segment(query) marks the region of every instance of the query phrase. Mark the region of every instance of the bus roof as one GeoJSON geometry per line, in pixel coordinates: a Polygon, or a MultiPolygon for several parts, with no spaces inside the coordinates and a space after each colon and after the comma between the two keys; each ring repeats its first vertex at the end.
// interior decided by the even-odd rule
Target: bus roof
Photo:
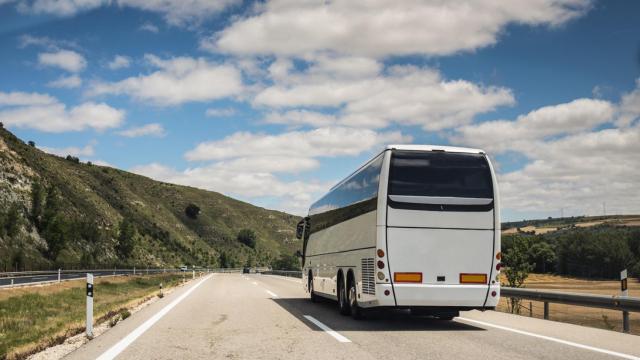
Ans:
{"type": "Polygon", "coordinates": [[[387,150],[392,149],[403,150],[426,151],[440,151],[462,153],[473,153],[477,154],[480,153],[484,154],[485,152],[480,149],[468,148],[447,146],[435,145],[404,145],[398,144],[396,145],[388,145],[386,148],[387,150]]]}

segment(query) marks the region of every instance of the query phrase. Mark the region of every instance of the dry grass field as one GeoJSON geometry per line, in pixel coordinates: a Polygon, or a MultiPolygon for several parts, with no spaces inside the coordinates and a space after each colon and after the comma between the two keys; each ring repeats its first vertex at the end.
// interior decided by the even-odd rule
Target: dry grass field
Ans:
{"type": "MultiPolygon", "coordinates": [[[[542,274],[531,274],[525,284],[526,288],[552,291],[599,294],[608,295],[620,295],[620,281],[607,281],[589,280],[542,274]]],[[[550,320],[619,331],[622,329],[622,312],[614,311],[592,308],[559,304],[550,304],[549,316],[550,320]]],[[[521,315],[543,318],[543,303],[534,301],[522,300],[521,315]]],[[[630,329],[632,334],[640,335],[640,313],[630,313],[630,329]]],[[[635,279],[630,279],[629,286],[629,296],[640,297],[640,283],[635,279]]],[[[508,312],[507,298],[502,297],[497,310],[508,312]]],[[[502,283],[506,284],[506,279],[502,278],[502,283]]]]}
{"type": "MultiPolygon", "coordinates": [[[[84,328],[86,294],[85,290],[86,282],[81,280],[60,283],[0,290],[0,359],[23,358],[27,355],[62,342],[66,338],[82,332],[84,328]]],[[[117,316],[147,297],[157,295],[160,282],[167,288],[182,282],[182,275],[129,276],[110,278],[97,278],[95,282],[94,311],[94,322],[101,323],[117,316]]]]}

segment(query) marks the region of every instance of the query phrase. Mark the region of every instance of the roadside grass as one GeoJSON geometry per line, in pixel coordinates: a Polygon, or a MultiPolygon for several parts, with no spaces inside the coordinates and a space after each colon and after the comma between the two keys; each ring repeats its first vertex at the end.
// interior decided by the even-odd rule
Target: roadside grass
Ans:
{"type": "MultiPolygon", "coordinates": [[[[83,332],[86,307],[85,281],[80,280],[39,287],[27,287],[0,291],[0,359],[8,359],[21,358],[50,346],[61,343],[68,337],[83,332]]],[[[94,287],[94,322],[101,323],[117,316],[123,319],[130,315],[127,306],[157,292],[161,282],[165,289],[179,284],[182,279],[182,275],[165,274],[161,275],[108,278],[97,278],[94,287]]]]}
{"type": "MultiPolygon", "coordinates": [[[[622,331],[622,312],[595,308],[549,303],[549,320],[617,331],[622,331]]],[[[602,281],[567,277],[545,274],[531,274],[525,283],[525,287],[531,289],[538,289],[550,291],[614,295],[620,295],[620,282],[608,280],[602,281]]],[[[536,318],[543,318],[544,314],[543,302],[523,300],[520,315],[527,316],[532,315],[536,318]]],[[[640,335],[640,313],[630,312],[630,334],[640,335]]],[[[629,296],[640,297],[640,282],[635,279],[629,279],[629,296]]],[[[497,310],[504,312],[509,312],[506,297],[501,297],[497,310]]],[[[503,287],[506,281],[503,277],[502,281],[503,287]]]]}

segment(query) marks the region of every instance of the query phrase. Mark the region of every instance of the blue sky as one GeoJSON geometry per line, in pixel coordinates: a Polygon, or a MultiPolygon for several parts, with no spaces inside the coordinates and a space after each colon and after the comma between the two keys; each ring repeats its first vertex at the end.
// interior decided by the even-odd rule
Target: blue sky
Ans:
{"type": "Polygon", "coordinates": [[[274,0],[256,3],[238,0],[207,1],[135,0],[101,1],[52,0],[0,1],[0,120],[23,140],[33,140],[42,150],[124,169],[158,179],[218,191],[262,206],[300,214],[332,185],[389,143],[428,143],[476,147],[486,149],[498,165],[504,220],[564,215],[601,215],[604,202],[608,213],[640,213],[640,125],[640,43],[639,2],[629,1],[603,2],[581,0],[499,1],[493,3],[410,1],[400,3],[335,1],[331,2],[274,0]]]}

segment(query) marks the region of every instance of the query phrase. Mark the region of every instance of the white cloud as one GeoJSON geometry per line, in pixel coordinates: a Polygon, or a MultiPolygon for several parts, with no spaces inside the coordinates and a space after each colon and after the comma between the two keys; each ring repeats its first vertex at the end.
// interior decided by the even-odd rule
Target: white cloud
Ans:
{"type": "Polygon", "coordinates": [[[157,33],[159,32],[159,28],[155,25],[154,24],[149,22],[144,22],[139,28],[139,30],[153,33],[157,33]]]}
{"type": "Polygon", "coordinates": [[[60,16],[70,16],[80,12],[94,9],[98,7],[109,3],[109,0],[34,0],[30,1],[23,1],[18,4],[18,10],[25,13],[46,14],[50,14],[60,16]]]}
{"type": "Polygon", "coordinates": [[[513,153],[521,154],[526,160],[523,168],[498,174],[503,208],[517,211],[556,214],[561,207],[566,215],[602,215],[602,203],[606,202],[609,213],[638,213],[640,209],[640,196],[637,191],[640,168],[634,164],[640,164],[640,123],[627,127],[613,128],[618,108],[627,106],[624,96],[620,104],[613,104],[607,101],[591,99],[579,99],[563,104],[543,107],[520,116],[514,121],[498,120],[460,127],[452,136],[451,140],[459,145],[479,147],[487,150],[490,155],[513,153]]]}
{"type": "Polygon", "coordinates": [[[109,69],[114,70],[116,70],[129,67],[131,63],[131,59],[129,57],[121,55],[116,55],[107,65],[109,69]]]}
{"type": "Polygon", "coordinates": [[[498,153],[510,150],[527,153],[537,146],[539,141],[547,137],[571,134],[592,130],[596,126],[609,122],[614,118],[615,106],[607,101],[590,99],[578,99],[568,103],[543,107],[520,116],[514,121],[500,120],[483,122],[479,124],[464,126],[456,129],[456,133],[452,138],[453,142],[462,144],[466,146],[478,146],[491,153],[498,153]]]}
{"type": "Polygon", "coordinates": [[[84,57],[80,54],[71,50],[59,50],[59,51],[43,53],[38,54],[38,61],[40,65],[46,66],[57,67],[70,72],[79,72],[85,69],[87,63],[84,57]]]}
{"type": "Polygon", "coordinates": [[[176,105],[187,102],[199,102],[215,100],[239,94],[243,87],[240,71],[231,65],[211,63],[201,58],[177,57],[166,60],[161,59],[153,55],[146,55],[145,59],[158,70],[148,75],[141,75],[114,82],[100,82],[93,84],[87,95],[93,96],[106,94],[123,95],[128,95],[140,101],[149,101],[161,106],[176,105]]]}
{"type": "Polygon", "coordinates": [[[81,12],[88,11],[104,6],[115,5],[125,7],[130,7],[142,10],[158,13],[163,16],[168,23],[174,25],[188,25],[200,22],[205,19],[224,10],[230,6],[240,4],[241,0],[217,0],[213,1],[209,0],[26,0],[18,3],[18,10],[24,13],[43,14],[49,14],[59,16],[71,16],[81,12]]]}
{"type": "Polygon", "coordinates": [[[511,91],[505,88],[475,84],[464,80],[447,80],[442,78],[439,72],[433,69],[408,66],[393,66],[383,71],[378,63],[361,59],[323,58],[320,62],[312,61],[305,71],[292,71],[286,62],[276,61],[271,70],[273,84],[259,91],[253,101],[254,105],[275,108],[330,108],[338,114],[316,113],[308,109],[269,115],[265,121],[275,123],[325,125],[334,121],[339,125],[373,127],[385,127],[394,122],[404,125],[418,125],[427,130],[439,130],[469,123],[476,114],[492,111],[499,106],[510,105],[515,102],[511,91]],[[359,72],[350,72],[351,67],[362,62],[367,63],[366,70],[359,72]]]}
{"type": "Polygon", "coordinates": [[[0,121],[9,126],[34,129],[47,132],[54,132],[79,131],[90,129],[101,131],[119,126],[124,122],[125,112],[103,103],[86,102],[68,109],[65,104],[46,94],[30,93],[0,93],[0,121]]]}
{"type": "Polygon", "coordinates": [[[313,111],[303,110],[292,110],[281,113],[273,112],[267,115],[264,119],[265,123],[281,124],[294,125],[292,126],[301,125],[309,125],[319,127],[330,126],[338,122],[338,119],[333,115],[329,115],[313,111]]]}
{"type": "Polygon", "coordinates": [[[56,103],[57,101],[55,98],[47,94],[36,93],[14,92],[0,92],[0,107],[5,106],[18,106],[41,105],[47,105],[56,103]]]}
{"type": "Polygon", "coordinates": [[[118,132],[119,135],[131,138],[146,136],[163,137],[166,135],[166,131],[162,125],[158,123],[150,123],[145,125],[131,128],[124,130],[118,132]]]}
{"type": "Polygon", "coordinates": [[[185,154],[185,158],[190,161],[218,160],[260,156],[287,157],[297,158],[302,157],[314,158],[319,157],[353,156],[385,143],[399,143],[411,141],[411,137],[405,136],[398,132],[389,132],[379,133],[371,130],[340,127],[320,128],[308,131],[296,131],[283,133],[275,135],[257,134],[245,132],[239,132],[231,135],[221,140],[201,143],[185,154]]]}
{"type": "Polygon", "coordinates": [[[301,56],[319,52],[329,52],[377,57],[412,54],[447,55],[462,51],[469,51],[495,44],[499,36],[509,24],[557,26],[584,14],[590,9],[590,0],[487,1],[423,1],[419,0],[399,1],[370,0],[364,1],[339,0],[331,1],[296,0],[271,0],[255,6],[256,11],[237,21],[225,29],[202,42],[202,47],[215,51],[220,50],[237,54],[271,54],[301,56]]]}
{"type": "Polygon", "coordinates": [[[68,76],[63,76],[51,82],[47,83],[47,86],[57,88],[66,88],[70,89],[79,87],[82,83],[82,79],[76,75],[72,75],[68,76]]]}
{"type": "Polygon", "coordinates": [[[330,187],[330,183],[314,181],[282,181],[272,174],[267,172],[242,172],[216,164],[179,171],[157,163],[133,167],[130,171],[162,181],[191,186],[213,191],[221,192],[227,195],[241,199],[254,201],[259,198],[275,198],[279,200],[280,209],[291,213],[302,214],[306,211],[313,198],[317,196],[330,187]]]}
{"type": "Polygon", "coordinates": [[[636,89],[629,93],[623,95],[621,101],[619,108],[620,115],[619,113],[618,125],[623,126],[627,126],[631,124],[636,119],[640,118],[640,77],[636,81],[636,89]]]}
{"type": "Polygon", "coordinates": [[[522,169],[504,174],[499,176],[499,181],[503,207],[524,211],[538,211],[557,212],[561,207],[566,214],[575,215],[602,215],[602,203],[605,202],[609,214],[636,214],[640,212],[640,194],[637,190],[640,177],[640,167],[634,165],[640,163],[640,126],[625,129],[609,129],[572,135],[558,140],[543,142],[527,155],[534,159],[522,169]]]}
{"type": "Polygon", "coordinates": [[[157,163],[136,167],[132,171],[160,180],[222,192],[228,195],[254,202],[269,199],[270,204],[275,204],[279,209],[298,214],[306,212],[310,203],[333,185],[334,181],[323,182],[319,181],[286,180],[276,175],[280,173],[299,173],[315,169],[320,166],[319,158],[360,155],[388,143],[408,142],[412,139],[397,132],[378,133],[368,129],[322,128],[304,132],[297,131],[273,135],[245,133],[235,133],[223,139],[200,144],[184,155],[189,161],[214,161],[211,163],[180,171],[157,163]]]}
{"type": "Polygon", "coordinates": [[[43,146],[38,148],[48,153],[56,155],[65,157],[65,156],[69,155],[77,157],[87,157],[92,156],[96,153],[94,147],[95,143],[90,143],[83,147],[69,147],[63,148],[47,147],[43,146]]]}
{"type": "Polygon", "coordinates": [[[208,117],[228,117],[232,116],[236,114],[236,110],[233,108],[208,108],[204,114],[208,117]]]}
{"type": "Polygon", "coordinates": [[[35,36],[28,34],[24,34],[19,37],[19,47],[23,48],[31,46],[35,46],[40,47],[51,50],[58,50],[61,48],[74,48],[76,49],[80,47],[76,42],[67,40],[54,39],[46,36],[35,36]]]}

